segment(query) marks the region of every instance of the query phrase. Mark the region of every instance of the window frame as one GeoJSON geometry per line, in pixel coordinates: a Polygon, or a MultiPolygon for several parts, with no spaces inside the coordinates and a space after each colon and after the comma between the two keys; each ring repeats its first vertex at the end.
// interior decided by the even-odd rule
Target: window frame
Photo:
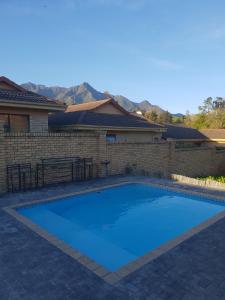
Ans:
{"type": "Polygon", "coordinates": [[[117,139],[117,135],[113,133],[107,133],[106,136],[106,142],[111,143],[116,143],[117,139]],[[110,137],[114,138],[110,140],[111,139],[107,139],[110,137]]]}
{"type": "Polygon", "coordinates": [[[8,125],[6,126],[9,128],[5,128],[5,132],[9,133],[14,132],[11,129],[10,115],[11,116],[19,116],[26,117],[27,119],[28,127],[26,131],[22,131],[25,132],[30,132],[30,115],[25,114],[21,114],[9,113],[0,112],[0,116],[2,115],[7,116],[7,121],[8,125]]]}

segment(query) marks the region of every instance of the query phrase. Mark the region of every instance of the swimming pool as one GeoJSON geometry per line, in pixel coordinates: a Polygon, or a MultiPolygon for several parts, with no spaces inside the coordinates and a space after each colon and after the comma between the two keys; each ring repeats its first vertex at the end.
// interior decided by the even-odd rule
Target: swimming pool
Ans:
{"type": "Polygon", "coordinates": [[[16,209],[18,213],[29,219],[43,229],[82,253],[110,271],[113,272],[153,250],[167,242],[179,236],[185,232],[218,214],[225,211],[225,204],[221,202],[208,199],[203,197],[185,193],[177,192],[152,186],[148,184],[136,183],[129,183],[92,192],[77,195],[48,202],[20,208],[16,209]]]}

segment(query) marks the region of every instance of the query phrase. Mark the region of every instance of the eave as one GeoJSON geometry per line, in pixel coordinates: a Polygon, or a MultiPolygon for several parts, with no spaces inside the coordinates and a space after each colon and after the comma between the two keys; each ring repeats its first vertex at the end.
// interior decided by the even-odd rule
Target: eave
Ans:
{"type": "Polygon", "coordinates": [[[220,143],[225,143],[225,139],[211,139],[209,140],[215,142],[220,143]]]}
{"type": "Polygon", "coordinates": [[[78,124],[74,125],[70,125],[56,126],[51,126],[49,127],[67,130],[101,130],[105,131],[109,130],[120,131],[126,131],[145,132],[164,132],[167,130],[164,128],[154,128],[136,127],[129,127],[111,126],[107,126],[91,125],[86,125],[78,124]]]}
{"type": "Polygon", "coordinates": [[[169,141],[180,142],[197,142],[210,141],[210,140],[206,138],[204,139],[180,139],[168,138],[165,140],[169,141]]]}
{"type": "Polygon", "coordinates": [[[9,101],[4,99],[0,99],[0,107],[6,107],[21,108],[36,109],[40,110],[55,111],[63,111],[65,110],[65,106],[60,104],[56,104],[40,103],[36,103],[24,101],[9,101]]]}

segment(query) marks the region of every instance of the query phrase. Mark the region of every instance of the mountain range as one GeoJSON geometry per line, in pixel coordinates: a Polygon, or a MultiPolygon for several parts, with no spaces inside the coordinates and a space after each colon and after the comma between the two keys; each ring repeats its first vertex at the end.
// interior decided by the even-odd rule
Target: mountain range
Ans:
{"type": "Polygon", "coordinates": [[[51,86],[49,87],[44,85],[36,84],[29,82],[21,85],[23,87],[28,90],[54,99],[60,100],[68,105],[71,104],[77,104],[84,103],[92,101],[101,100],[111,97],[113,97],[122,107],[131,112],[136,110],[147,111],[154,110],[160,113],[164,111],[163,109],[156,105],[151,104],[149,101],[145,100],[139,103],[134,102],[127,98],[123,96],[119,95],[111,95],[107,93],[103,93],[99,91],[92,87],[89,83],[85,82],[79,85],[73,86],[68,88],[56,86],[51,86]]]}

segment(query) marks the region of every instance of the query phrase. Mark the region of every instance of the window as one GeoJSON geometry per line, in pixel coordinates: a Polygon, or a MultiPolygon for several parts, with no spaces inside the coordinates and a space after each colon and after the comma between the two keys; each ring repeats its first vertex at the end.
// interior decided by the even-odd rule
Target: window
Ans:
{"type": "Polygon", "coordinates": [[[5,132],[29,132],[29,116],[27,115],[6,114],[1,114],[0,112],[0,121],[3,121],[5,132]]]}
{"type": "Polygon", "coordinates": [[[115,143],[116,141],[116,134],[106,134],[106,141],[108,142],[115,143]]]}
{"type": "Polygon", "coordinates": [[[0,114],[0,122],[2,123],[3,122],[4,131],[7,132],[9,132],[9,119],[7,114],[0,114]]]}

